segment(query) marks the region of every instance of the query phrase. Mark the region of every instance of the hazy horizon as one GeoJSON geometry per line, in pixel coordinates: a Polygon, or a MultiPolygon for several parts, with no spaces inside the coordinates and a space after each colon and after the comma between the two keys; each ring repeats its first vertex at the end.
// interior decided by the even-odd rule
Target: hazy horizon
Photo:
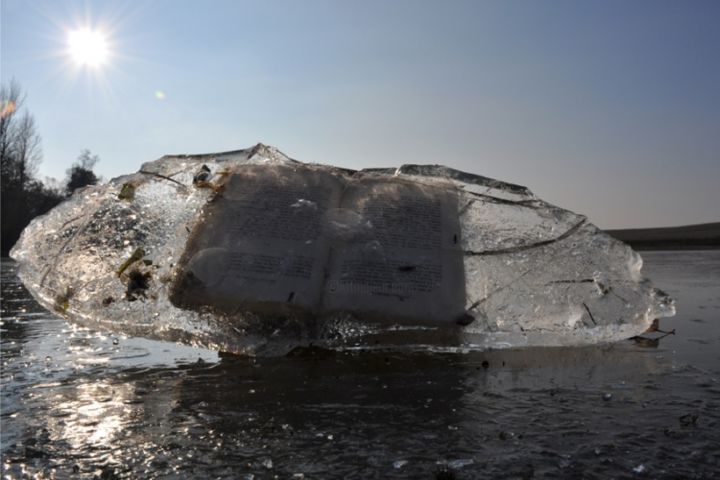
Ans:
{"type": "Polygon", "coordinates": [[[637,228],[719,222],[720,132],[720,3],[711,1],[507,2],[345,2],[127,1],[35,1],[1,0],[0,5],[0,77],[4,84],[15,78],[27,95],[26,106],[37,122],[45,153],[39,175],[60,178],[85,147],[102,158],[95,171],[106,178],[136,171],[141,164],[166,154],[219,152],[249,147],[259,142],[275,146],[297,160],[356,168],[432,162],[526,186],[548,202],[586,215],[601,228],[637,228]],[[84,27],[104,32],[110,53],[102,66],[92,68],[73,63],[67,51],[68,33],[84,27]]]}

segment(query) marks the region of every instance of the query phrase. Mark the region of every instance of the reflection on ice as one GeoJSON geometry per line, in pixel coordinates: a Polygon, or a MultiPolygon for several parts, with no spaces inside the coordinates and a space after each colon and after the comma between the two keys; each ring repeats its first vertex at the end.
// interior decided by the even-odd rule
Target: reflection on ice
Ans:
{"type": "Polygon", "coordinates": [[[657,318],[674,314],[673,300],[641,278],[642,259],[626,245],[605,235],[581,216],[539,200],[527,188],[438,166],[407,165],[397,168],[355,171],[295,162],[273,148],[259,145],[251,149],[219,154],[165,157],[144,165],[140,172],[78,191],[72,198],[29,226],[11,255],[19,261],[21,279],[44,306],[81,325],[102,328],[121,334],[175,341],[230,352],[252,354],[281,354],[301,346],[317,345],[337,349],[432,349],[438,351],[485,350],[491,348],[593,344],[638,336],[657,318]]]}
{"type": "Polygon", "coordinates": [[[128,408],[124,403],[132,394],[125,388],[114,387],[102,381],[92,381],[94,382],[77,385],[73,392],[73,397],[65,402],[58,402],[55,406],[57,411],[49,413],[52,418],[63,418],[61,428],[56,429],[60,439],[64,439],[72,444],[73,448],[81,448],[89,443],[98,447],[109,446],[121,432],[124,417],[128,408]]]}
{"type": "MultiPolygon", "coordinates": [[[[656,280],[684,302],[680,317],[664,321],[660,329],[679,332],[664,339],[658,349],[639,348],[632,340],[580,348],[530,348],[474,352],[464,355],[392,352],[352,353],[310,348],[282,358],[245,358],[136,338],[101,335],[86,329],[69,327],[66,322],[42,311],[14,278],[14,263],[3,261],[1,345],[2,357],[2,427],[0,431],[3,475],[12,478],[306,478],[432,478],[445,469],[460,478],[580,478],[591,473],[605,478],[630,478],[641,464],[648,478],[714,478],[718,470],[717,427],[720,421],[717,353],[720,257],[716,252],[652,252],[646,265],[656,280]]],[[[438,326],[395,325],[398,332],[441,331],[438,326]]],[[[349,322],[342,328],[346,335],[355,335],[349,322]]]]}

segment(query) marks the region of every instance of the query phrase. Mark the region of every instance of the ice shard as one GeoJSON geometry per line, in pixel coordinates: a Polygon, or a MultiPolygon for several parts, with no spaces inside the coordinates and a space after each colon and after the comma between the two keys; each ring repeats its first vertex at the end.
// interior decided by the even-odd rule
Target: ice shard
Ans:
{"type": "Polygon", "coordinates": [[[78,324],[128,335],[182,342],[242,354],[280,355],[296,347],[312,345],[337,349],[426,349],[458,351],[508,347],[581,345],[625,339],[643,333],[655,318],[674,315],[674,301],[641,276],[642,258],[625,244],[603,233],[583,216],[543,202],[524,187],[435,165],[409,165],[356,171],[294,161],[275,149],[261,144],[250,149],[216,154],[167,156],[143,165],[139,172],[76,191],[71,198],[30,224],[10,254],[18,262],[21,280],[42,305],[78,324]]]}

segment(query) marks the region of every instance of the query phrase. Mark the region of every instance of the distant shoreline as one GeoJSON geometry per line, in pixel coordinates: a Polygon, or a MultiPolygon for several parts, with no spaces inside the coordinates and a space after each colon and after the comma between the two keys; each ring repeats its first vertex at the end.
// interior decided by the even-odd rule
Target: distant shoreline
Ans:
{"type": "Polygon", "coordinates": [[[638,250],[697,250],[720,249],[720,222],[675,227],[628,229],[606,230],[606,233],[638,250]]]}

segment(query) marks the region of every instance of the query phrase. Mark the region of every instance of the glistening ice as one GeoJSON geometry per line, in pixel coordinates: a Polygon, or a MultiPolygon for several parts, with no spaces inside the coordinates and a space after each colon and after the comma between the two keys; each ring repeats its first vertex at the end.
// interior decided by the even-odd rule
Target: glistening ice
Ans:
{"type": "Polygon", "coordinates": [[[524,187],[432,164],[356,170],[293,161],[276,149],[260,144],[250,149],[215,154],[167,156],[143,165],[139,172],[76,191],[71,198],[30,224],[10,254],[19,264],[19,277],[41,304],[77,324],[124,334],[178,342],[248,355],[279,355],[298,347],[315,346],[334,349],[394,349],[460,351],[510,347],[581,345],[622,340],[643,333],[656,318],[674,315],[674,301],[641,276],[642,258],[628,246],[600,231],[583,216],[542,201],[524,187]]]}

